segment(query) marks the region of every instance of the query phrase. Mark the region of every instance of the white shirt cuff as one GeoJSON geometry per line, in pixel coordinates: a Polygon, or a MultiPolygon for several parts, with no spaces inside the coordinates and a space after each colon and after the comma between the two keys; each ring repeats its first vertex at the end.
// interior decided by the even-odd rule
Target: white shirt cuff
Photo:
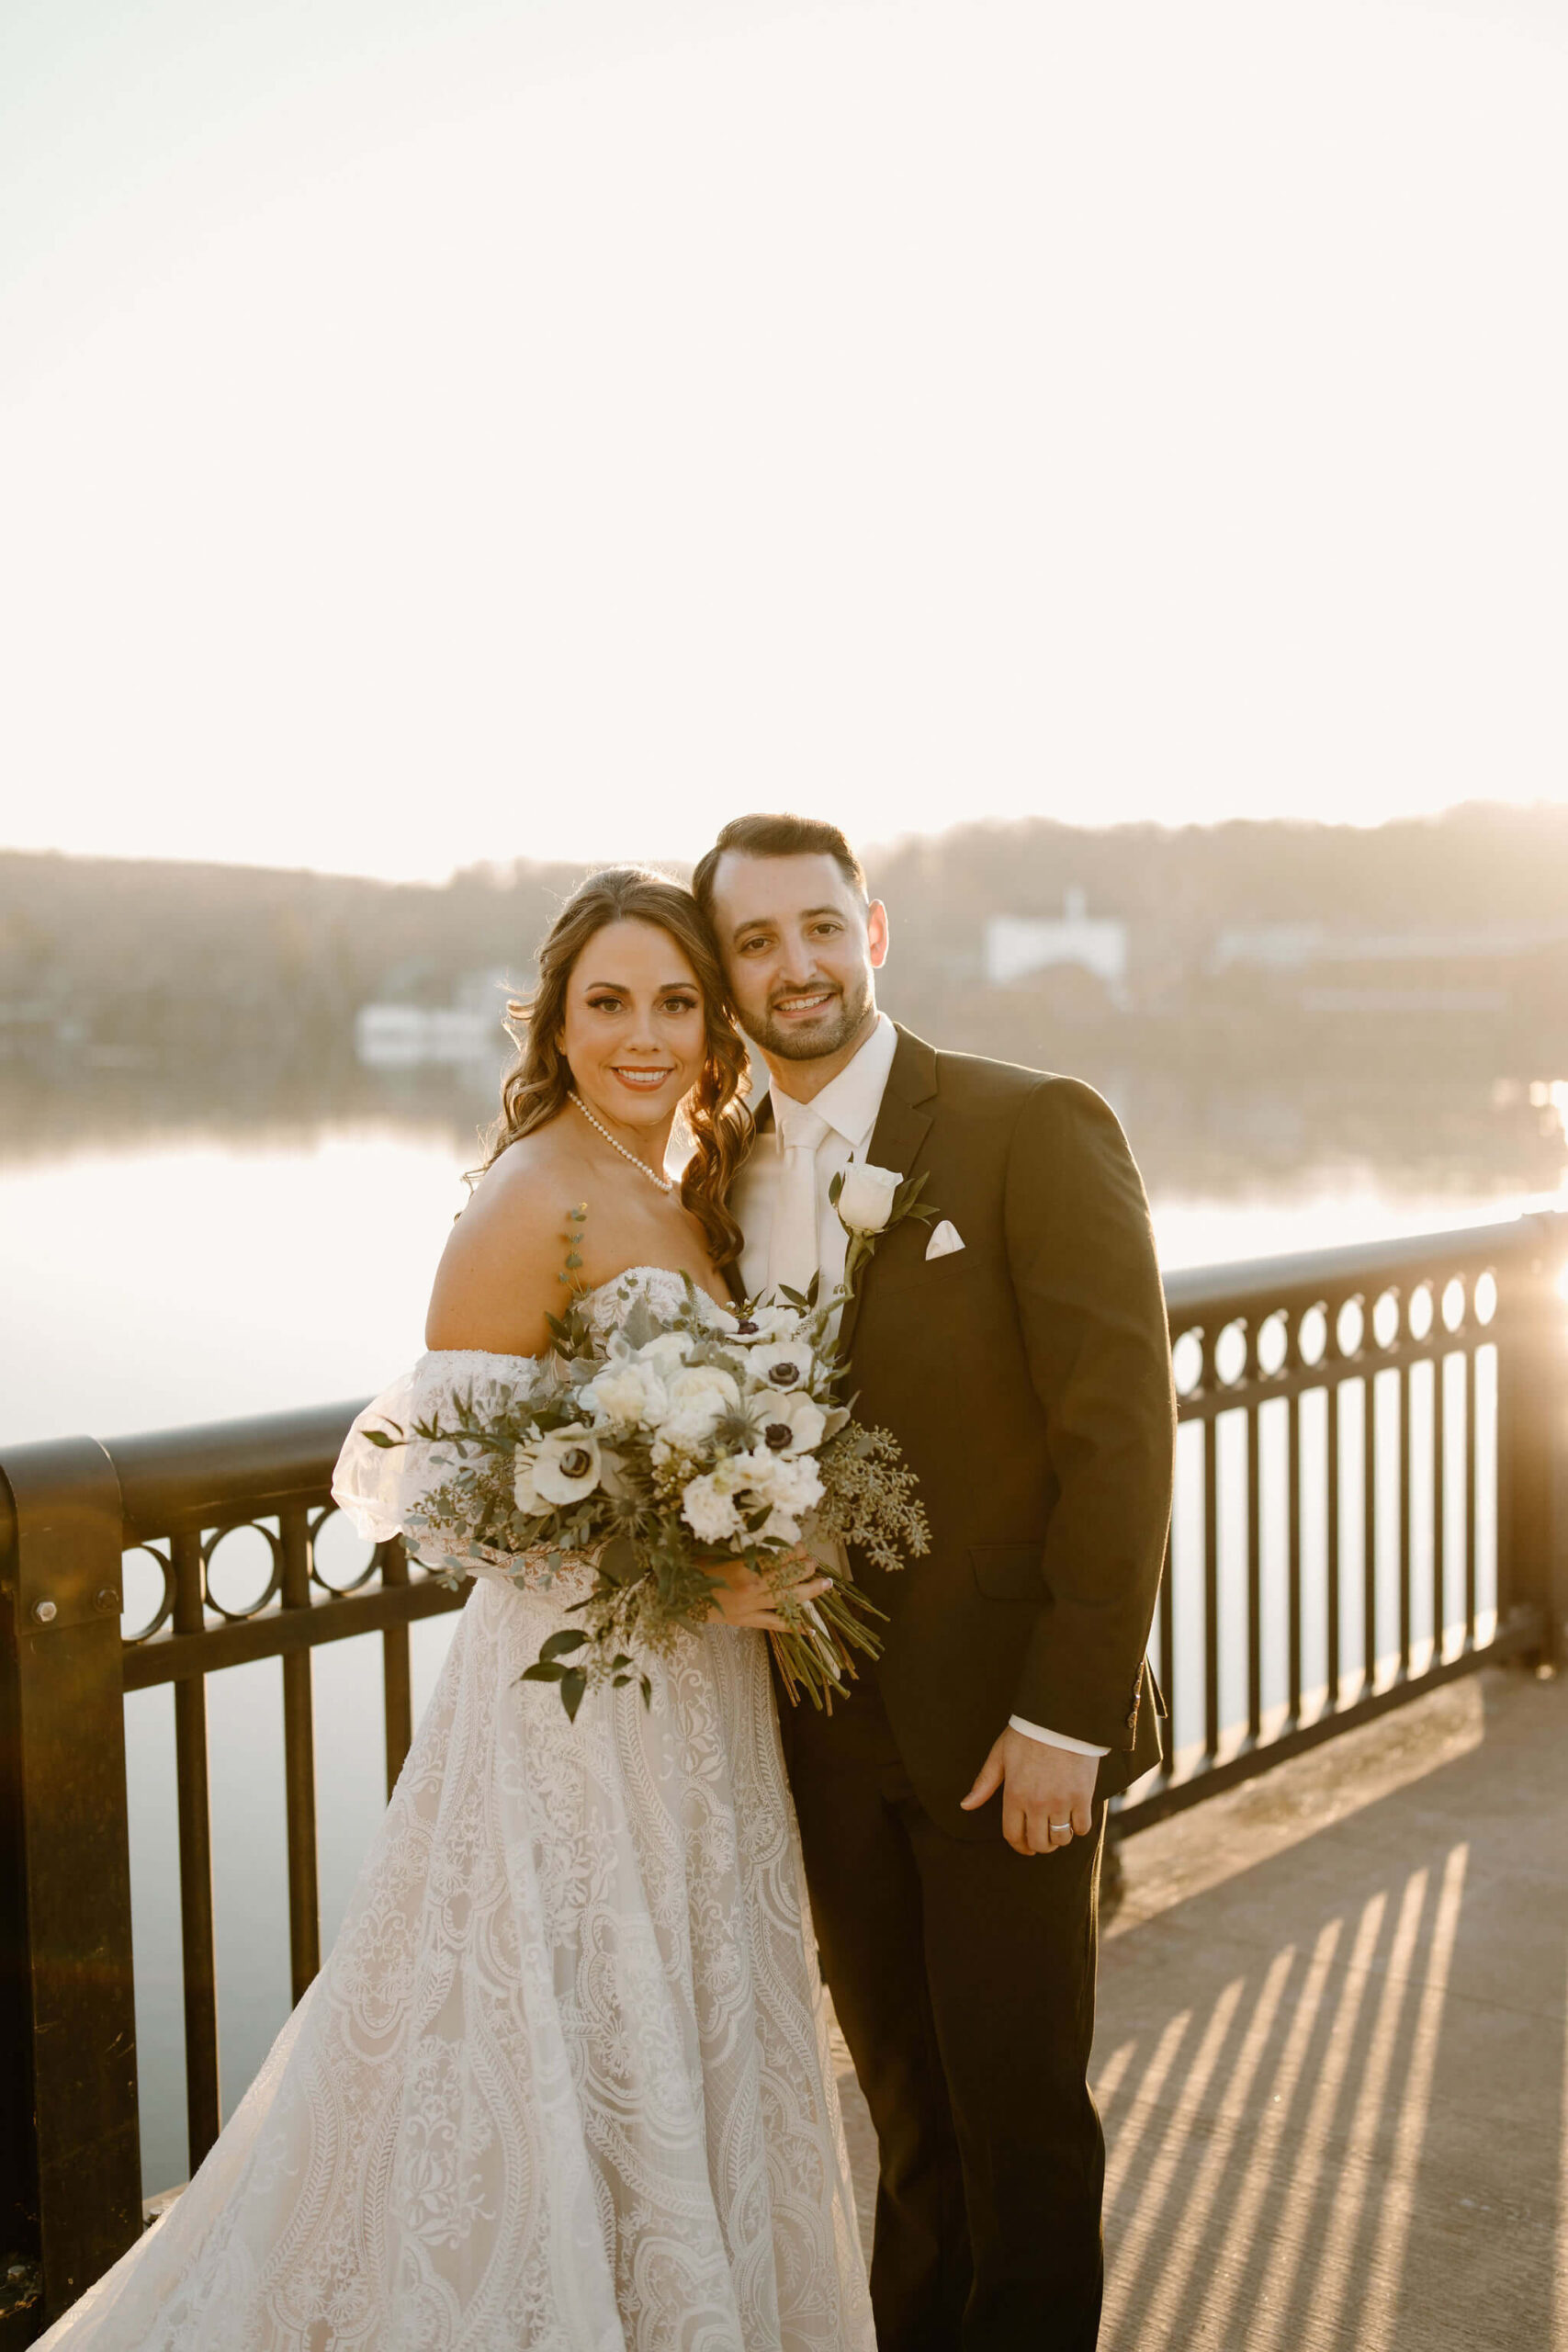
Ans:
{"type": "Polygon", "coordinates": [[[1033,1739],[1081,1756],[1102,1758],[1111,1752],[1107,1747],[1089,1743],[1064,1735],[1056,1734],[1026,1719],[1015,1715],[1010,1718],[1010,1727],[1033,1739]]]}

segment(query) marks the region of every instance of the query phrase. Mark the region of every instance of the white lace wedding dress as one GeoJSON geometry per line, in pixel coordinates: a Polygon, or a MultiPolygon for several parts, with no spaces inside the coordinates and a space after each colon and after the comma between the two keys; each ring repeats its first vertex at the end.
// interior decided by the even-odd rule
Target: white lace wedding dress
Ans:
{"type": "MultiPolygon", "coordinates": [[[[583,1588],[584,1569],[569,1567],[548,1589],[517,1589],[495,1564],[473,1563],[479,1578],[333,1951],[197,2177],[173,2209],[41,2341],[66,2352],[874,2352],[873,2328],[763,1637],[722,1627],[690,1635],[671,1665],[653,1664],[651,1709],[634,1687],[591,1695],[570,1724],[554,1687],[518,1679],[583,1588]]],[[[367,1533],[385,1537],[432,1472],[425,1449],[378,1452],[355,1426],[333,1489],[367,1533]]],[[[399,1419],[517,1367],[515,1358],[437,1353],[369,1409],[399,1419]]],[[[643,1268],[594,1294],[593,1312],[608,1324],[640,1293],[671,1307],[678,1278],[643,1268]]]]}

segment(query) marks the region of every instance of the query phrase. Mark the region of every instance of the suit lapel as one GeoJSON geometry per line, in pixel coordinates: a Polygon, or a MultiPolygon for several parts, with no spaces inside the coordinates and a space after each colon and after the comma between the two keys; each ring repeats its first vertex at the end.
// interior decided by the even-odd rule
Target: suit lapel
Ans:
{"type": "MultiPolygon", "coordinates": [[[[937,1058],[933,1049],[912,1033],[897,1027],[898,1042],[876,1122],[868,1156],[871,1164],[897,1170],[905,1179],[918,1172],[918,1159],[931,1124],[931,1113],[920,1105],[931,1102],[937,1093],[937,1058]]],[[[844,1314],[840,1333],[840,1354],[848,1357],[867,1283],[875,1280],[875,1253],[862,1272],[857,1292],[844,1314]]]]}

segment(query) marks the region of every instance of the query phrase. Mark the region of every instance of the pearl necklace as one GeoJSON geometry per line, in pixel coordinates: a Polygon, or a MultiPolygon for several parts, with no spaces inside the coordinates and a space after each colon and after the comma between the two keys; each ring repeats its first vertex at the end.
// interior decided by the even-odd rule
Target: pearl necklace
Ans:
{"type": "Polygon", "coordinates": [[[625,1147],[596,1116],[578,1094],[572,1091],[568,1098],[611,1147],[615,1150],[648,1179],[662,1194],[669,1196],[675,1189],[674,1181],[659,1175],[646,1161],[625,1147]]]}

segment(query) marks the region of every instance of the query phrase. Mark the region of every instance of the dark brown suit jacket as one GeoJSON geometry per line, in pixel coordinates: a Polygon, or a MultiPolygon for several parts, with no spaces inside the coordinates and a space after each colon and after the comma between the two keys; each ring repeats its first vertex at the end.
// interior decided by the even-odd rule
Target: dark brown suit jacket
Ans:
{"type": "Polygon", "coordinates": [[[1010,1713],[1109,1748],[1098,1780],[1101,1796],[1122,1789],[1160,1759],[1162,1702],[1144,1657],[1168,1531],[1174,1449],[1174,1402],[1165,1309],[1144,1188],[1117,1120],[1101,1098],[1080,1081],[933,1048],[902,1028],[869,1158],[908,1177],[925,1171],[933,1223],[907,1220],[883,1236],[844,1326],[859,1417],[893,1431],[918,1476],[933,1538],[930,1554],[888,1575],[857,1557],[854,1572],[889,1618],[875,1674],[891,1730],[916,1792],[939,1826],[958,1836],[995,1837],[996,1822],[957,1808],[1010,1713]],[[964,1249],[928,1262],[924,1254],[937,1220],[955,1225],[964,1249]]]}

